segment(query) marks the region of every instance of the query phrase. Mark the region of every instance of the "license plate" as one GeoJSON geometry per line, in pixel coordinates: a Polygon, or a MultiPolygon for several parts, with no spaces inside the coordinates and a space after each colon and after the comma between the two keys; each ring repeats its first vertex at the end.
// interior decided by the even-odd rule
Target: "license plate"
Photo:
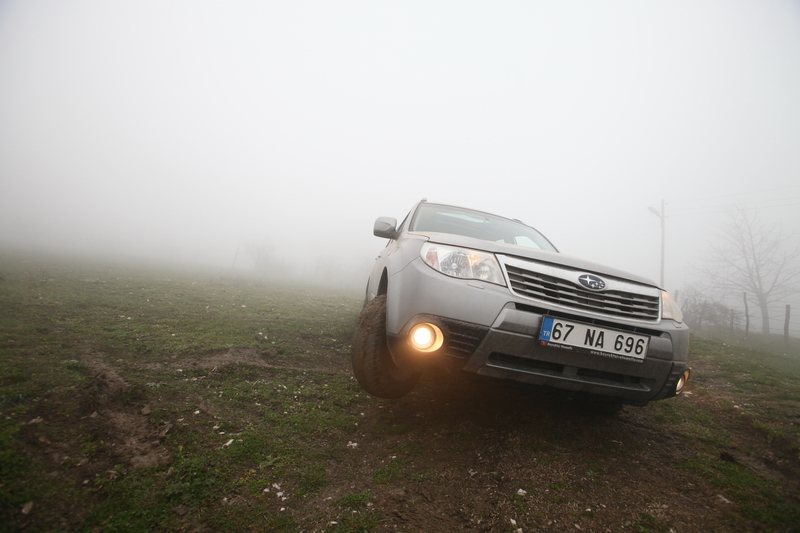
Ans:
{"type": "Polygon", "coordinates": [[[646,355],[650,338],[646,336],[573,322],[551,317],[545,317],[540,335],[541,345],[567,349],[574,351],[608,357],[642,362],[646,355]]]}

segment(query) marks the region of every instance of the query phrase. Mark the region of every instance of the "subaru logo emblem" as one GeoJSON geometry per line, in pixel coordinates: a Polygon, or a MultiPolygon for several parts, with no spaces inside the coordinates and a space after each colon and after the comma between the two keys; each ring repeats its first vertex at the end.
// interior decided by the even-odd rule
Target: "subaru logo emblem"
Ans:
{"type": "Polygon", "coordinates": [[[604,281],[600,278],[593,275],[586,274],[579,277],[579,281],[581,285],[590,290],[600,290],[604,289],[606,285],[604,281]]]}

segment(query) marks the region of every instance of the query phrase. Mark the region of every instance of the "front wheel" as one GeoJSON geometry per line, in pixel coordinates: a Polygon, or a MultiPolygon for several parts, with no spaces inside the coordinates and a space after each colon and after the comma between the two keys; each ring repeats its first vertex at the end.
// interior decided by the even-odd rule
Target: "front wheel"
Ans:
{"type": "Polygon", "coordinates": [[[352,346],[352,361],[355,377],[363,389],[374,396],[390,399],[395,399],[406,395],[413,389],[420,377],[419,372],[398,367],[395,363],[388,348],[386,340],[386,295],[381,295],[368,302],[362,310],[354,336],[352,346]]]}

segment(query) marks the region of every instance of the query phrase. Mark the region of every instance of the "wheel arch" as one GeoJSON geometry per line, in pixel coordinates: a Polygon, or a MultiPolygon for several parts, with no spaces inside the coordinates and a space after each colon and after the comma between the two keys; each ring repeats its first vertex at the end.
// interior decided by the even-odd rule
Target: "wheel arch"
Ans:
{"type": "Polygon", "coordinates": [[[388,273],[386,268],[384,268],[381,273],[381,277],[379,281],[376,293],[376,296],[384,295],[388,293],[388,273]]]}

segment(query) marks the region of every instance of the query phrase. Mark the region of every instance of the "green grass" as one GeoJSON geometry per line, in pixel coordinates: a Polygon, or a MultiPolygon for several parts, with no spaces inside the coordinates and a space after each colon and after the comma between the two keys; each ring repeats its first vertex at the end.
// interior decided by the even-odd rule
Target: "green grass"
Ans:
{"type": "Polygon", "coordinates": [[[407,459],[403,458],[393,457],[387,464],[376,469],[373,478],[374,482],[380,484],[386,484],[405,479],[410,475],[406,467],[408,463],[407,459]]]}
{"type": "Polygon", "coordinates": [[[785,530],[800,523],[800,508],[788,502],[779,492],[778,480],[766,478],[755,473],[746,466],[714,457],[704,456],[697,456],[679,464],[683,469],[711,481],[713,485],[724,492],[730,500],[740,506],[742,515],[770,529],[785,530]]]}
{"type": "MultiPolygon", "coordinates": [[[[246,527],[241,513],[227,513],[215,508],[235,489],[251,499],[265,499],[263,489],[279,482],[293,499],[311,497],[328,483],[322,463],[342,452],[331,448],[333,440],[345,443],[355,424],[358,401],[352,380],[336,370],[346,361],[350,332],[361,303],[358,296],[331,289],[280,286],[246,276],[201,272],[190,273],[110,264],[86,264],[52,259],[3,255],[0,274],[0,299],[5,303],[0,318],[0,404],[4,415],[0,422],[0,498],[4,519],[30,501],[42,502],[59,495],[90,494],[83,504],[88,511],[75,518],[71,528],[90,530],[98,526],[105,531],[149,531],[174,527],[182,521],[175,508],[201,514],[224,529],[246,527]],[[110,402],[131,412],[158,402],[147,415],[157,427],[173,424],[162,444],[171,457],[169,464],[140,470],[122,466],[117,473],[98,473],[76,492],[68,474],[44,480],[37,475],[41,460],[29,442],[37,437],[28,421],[40,412],[46,415],[37,430],[45,430],[57,416],[70,416],[78,422],[47,435],[48,440],[73,440],[78,458],[65,463],[73,471],[81,457],[91,461],[109,451],[101,432],[92,432],[87,414],[107,408],[110,402]],[[267,370],[240,363],[213,369],[195,366],[199,357],[230,350],[247,350],[280,368],[267,370]],[[110,362],[123,373],[126,384],[112,398],[93,379],[94,361],[110,362]],[[324,346],[327,360],[317,363],[319,343],[324,346]]],[[[41,503],[36,503],[40,529],[57,528],[59,507],[43,518],[41,503]]],[[[293,529],[293,521],[281,516],[279,507],[267,513],[271,525],[293,529]]],[[[263,511],[251,518],[264,524],[263,511]]]]}
{"type": "Polygon", "coordinates": [[[759,334],[751,334],[747,339],[740,336],[725,338],[725,342],[713,340],[696,335],[692,337],[692,348],[720,364],[722,375],[732,379],[743,390],[750,392],[757,392],[758,388],[765,385],[772,388],[783,388],[787,395],[794,400],[800,400],[800,339],[789,338],[789,345],[785,344],[781,336],[767,336],[759,334]]]}
{"type": "Polygon", "coordinates": [[[641,533],[667,533],[673,529],[669,526],[651,515],[647,513],[641,513],[634,522],[630,524],[632,530],[641,533]]]}
{"type": "Polygon", "coordinates": [[[347,508],[356,509],[364,508],[368,504],[372,497],[371,492],[367,490],[356,494],[348,494],[342,497],[337,501],[337,505],[347,508]]]}
{"type": "MultiPolygon", "coordinates": [[[[726,449],[757,456],[759,444],[743,438],[740,429],[762,436],[778,460],[786,462],[800,450],[800,430],[795,419],[800,406],[800,358],[797,344],[787,347],[771,338],[720,340],[692,337],[692,358],[714,368],[714,374],[697,373],[692,381],[694,401],[671,400],[652,404],[635,415],[652,431],[671,438],[646,442],[625,436],[640,424],[621,425],[608,418],[578,414],[555,403],[553,409],[525,404],[519,395],[482,418],[463,411],[457,394],[443,401],[426,386],[396,403],[369,398],[351,377],[348,364],[350,335],[361,306],[362,295],[323,287],[279,285],[241,273],[173,270],[106,262],[86,263],[2,252],[0,258],[0,521],[8,531],[175,531],[205,528],[223,531],[375,531],[394,516],[392,494],[438,495],[438,490],[461,491],[452,500],[472,502],[452,516],[475,517],[474,528],[508,529],[509,518],[546,525],[546,512],[577,513],[571,518],[598,521],[602,515],[572,510],[585,492],[624,485],[626,460],[631,456],[671,461],[682,481],[712,488],[731,500],[730,521],[743,521],[753,530],[784,530],[800,521],[796,494],[787,494],[780,480],[763,471],[718,458],[726,449]],[[117,453],[129,431],[140,426],[140,451],[157,450],[164,459],[136,467],[117,453]],[[719,377],[731,385],[723,395],[710,386],[719,377]],[[513,466],[501,471],[497,466],[508,458],[513,466]],[[34,510],[27,516],[20,511],[32,501],[34,510]],[[677,451],[664,460],[664,446],[677,451]],[[571,463],[572,475],[560,468],[571,463]],[[523,486],[529,495],[516,495],[523,486]]],[[[674,526],[642,509],[628,518],[628,531],[667,531],[674,526]]]]}

